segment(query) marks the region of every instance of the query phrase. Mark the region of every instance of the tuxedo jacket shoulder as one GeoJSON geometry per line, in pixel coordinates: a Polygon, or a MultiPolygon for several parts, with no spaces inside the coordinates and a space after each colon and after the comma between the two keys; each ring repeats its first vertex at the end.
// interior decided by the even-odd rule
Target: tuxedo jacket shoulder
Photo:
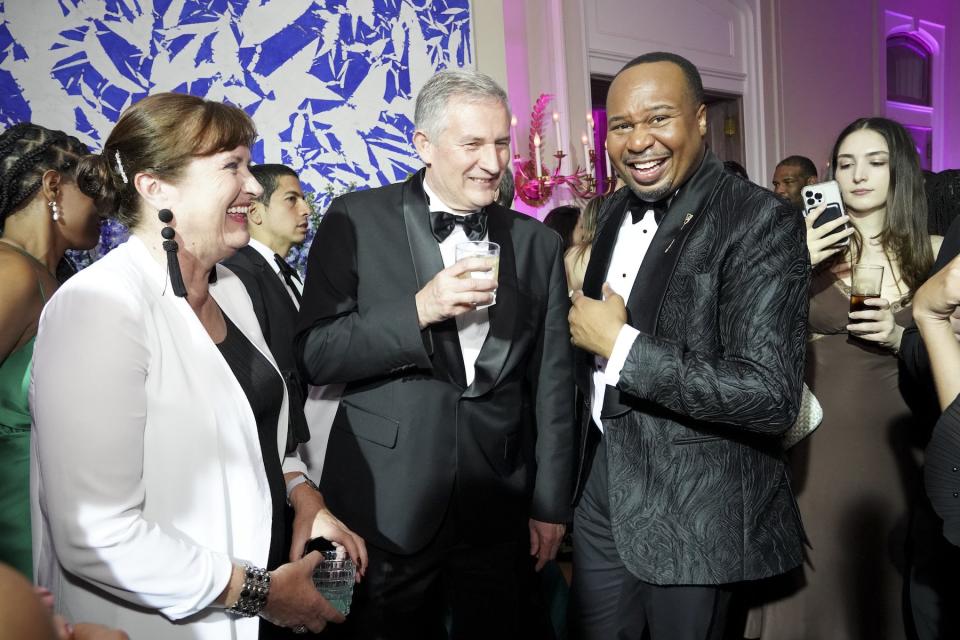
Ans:
{"type": "MultiPolygon", "coordinates": [[[[779,435],[792,424],[798,411],[804,362],[809,268],[802,217],[768,191],[725,173],[718,159],[708,151],[699,170],[676,196],[651,245],[627,304],[631,321],[641,331],[629,352],[616,388],[607,387],[607,396],[619,396],[621,412],[603,420],[610,472],[610,507],[618,548],[629,570],[642,579],[657,584],[716,584],[762,578],[784,572],[802,562],[803,533],[779,443],[779,435]]],[[[629,205],[627,193],[611,200],[593,252],[587,280],[605,272],[612,245],[602,247],[600,237],[610,237],[609,225],[619,225],[629,205]]]]}
{"type": "Polygon", "coordinates": [[[286,288],[265,258],[252,247],[247,246],[240,249],[231,257],[223,261],[224,265],[236,274],[243,284],[251,298],[257,318],[263,333],[282,371],[296,371],[296,365],[292,349],[293,339],[298,312],[286,288]]]}
{"type": "Polygon", "coordinates": [[[489,332],[476,361],[474,382],[465,384],[456,322],[451,319],[420,330],[415,295],[444,267],[438,244],[430,232],[428,210],[419,174],[407,182],[341,196],[330,205],[311,248],[296,345],[303,373],[312,384],[344,383],[345,387],[331,433],[321,486],[331,506],[345,522],[377,546],[409,554],[429,542],[453,502],[473,535],[496,541],[516,534],[528,517],[562,523],[570,518],[574,451],[572,357],[566,320],[568,305],[559,238],[536,221],[496,205],[487,208],[489,239],[501,245],[497,302],[488,309],[489,332]]]}

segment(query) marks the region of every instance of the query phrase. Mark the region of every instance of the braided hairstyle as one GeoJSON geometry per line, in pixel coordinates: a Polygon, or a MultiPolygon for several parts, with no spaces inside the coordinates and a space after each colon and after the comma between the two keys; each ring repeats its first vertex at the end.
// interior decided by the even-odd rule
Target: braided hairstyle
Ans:
{"type": "Polygon", "coordinates": [[[0,233],[4,227],[7,217],[27,202],[40,188],[44,173],[49,170],[57,170],[66,181],[74,181],[77,164],[80,158],[89,153],[89,149],[75,137],[28,122],[24,122],[15,125],[0,134],[0,233]]]}

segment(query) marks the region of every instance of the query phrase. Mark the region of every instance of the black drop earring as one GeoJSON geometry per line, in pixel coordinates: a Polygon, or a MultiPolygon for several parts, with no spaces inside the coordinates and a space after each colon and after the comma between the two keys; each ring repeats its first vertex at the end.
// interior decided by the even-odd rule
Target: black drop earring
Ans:
{"type": "Polygon", "coordinates": [[[158,213],[159,220],[166,225],[161,231],[161,235],[164,240],[162,244],[164,250],[167,256],[167,266],[170,279],[174,294],[179,297],[187,297],[187,292],[182,275],[177,254],[178,250],[178,245],[175,239],[175,229],[169,225],[173,220],[173,213],[168,209],[161,209],[158,213]]]}

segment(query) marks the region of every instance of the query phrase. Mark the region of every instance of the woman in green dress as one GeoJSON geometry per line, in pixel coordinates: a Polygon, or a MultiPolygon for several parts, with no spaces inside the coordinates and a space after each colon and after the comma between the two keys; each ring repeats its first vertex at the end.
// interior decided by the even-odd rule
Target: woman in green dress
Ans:
{"type": "Polygon", "coordinates": [[[0,134],[0,280],[4,292],[0,297],[0,562],[8,563],[28,577],[32,577],[29,489],[29,442],[31,420],[28,405],[28,392],[33,344],[43,306],[57,288],[56,268],[67,249],[92,249],[99,240],[99,220],[94,201],[80,191],[75,180],[76,161],[90,151],[74,137],[30,123],[20,123],[0,134]]]}

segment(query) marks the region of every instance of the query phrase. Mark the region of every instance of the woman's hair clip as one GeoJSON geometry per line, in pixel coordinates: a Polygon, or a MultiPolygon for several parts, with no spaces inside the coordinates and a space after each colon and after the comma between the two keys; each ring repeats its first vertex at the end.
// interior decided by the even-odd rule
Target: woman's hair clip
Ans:
{"type": "Polygon", "coordinates": [[[116,165],[117,170],[124,184],[128,184],[128,179],[122,164],[120,154],[118,149],[115,153],[116,165]]]}

